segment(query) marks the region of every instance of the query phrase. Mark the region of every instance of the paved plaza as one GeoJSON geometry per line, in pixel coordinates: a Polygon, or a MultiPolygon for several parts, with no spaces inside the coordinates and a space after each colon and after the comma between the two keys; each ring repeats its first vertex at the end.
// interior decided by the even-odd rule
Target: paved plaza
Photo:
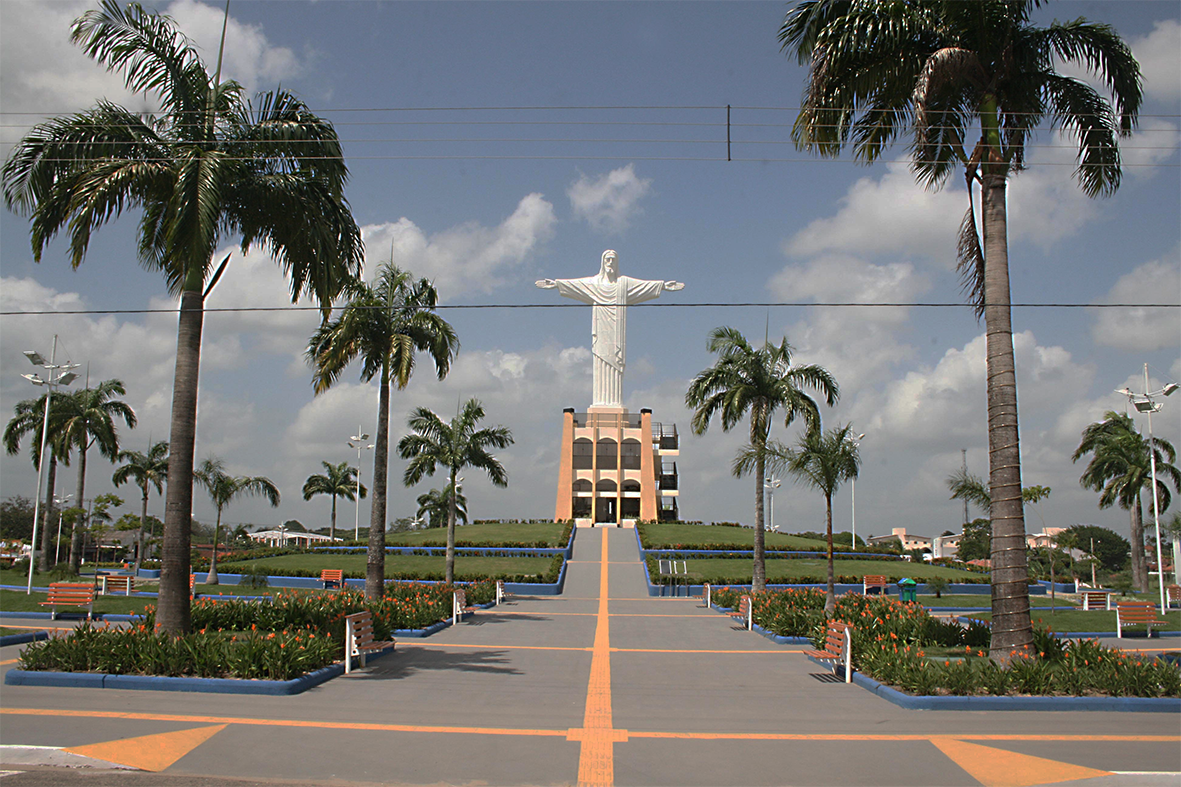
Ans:
{"type": "MultiPolygon", "coordinates": [[[[297,696],[284,697],[4,686],[0,707],[0,738],[7,784],[168,785],[260,784],[586,785],[1042,785],[1176,785],[1181,783],[1181,715],[1156,713],[908,711],[834,678],[800,654],[801,647],[776,645],[694,600],[648,598],[633,531],[610,528],[579,531],[563,597],[516,598],[424,640],[401,640],[395,653],[297,696]],[[45,763],[88,763],[110,769],[115,762],[139,771],[48,768],[45,763]]],[[[20,645],[0,651],[4,671],[13,667],[20,645]]]]}

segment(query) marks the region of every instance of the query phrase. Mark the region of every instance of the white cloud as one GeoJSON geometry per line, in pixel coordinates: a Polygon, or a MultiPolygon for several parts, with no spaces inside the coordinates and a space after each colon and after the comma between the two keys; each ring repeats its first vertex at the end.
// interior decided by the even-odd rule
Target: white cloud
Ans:
{"type": "Polygon", "coordinates": [[[627,228],[632,220],[643,212],[638,202],[650,192],[652,180],[637,177],[633,163],[594,178],[582,175],[566,190],[576,217],[586,220],[594,230],[610,233],[621,233],[627,228]]]}
{"type": "MultiPolygon", "coordinates": [[[[1176,348],[1181,341],[1178,308],[1141,308],[1112,308],[1095,310],[1095,320],[1092,327],[1092,337],[1097,344],[1129,351],[1152,351],[1171,347],[1176,348]]],[[[1147,302],[1181,304],[1181,245],[1163,258],[1142,264],[1118,279],[1102,302],[1111,303],[1143,303],[1147,302]]]]}
{"type": "Polygon", "coordinates": [[[870,256],[882,254],[923,255],[941,262],[945,268],[954,268],[956,237],[959,225],[968,206],[963,190],[948,186],[938,191],[925,189],[917,183],[907,164],[898,162],[887,165],[887,173],[880,178],[862,178],[852,185],[841,201],[841,209],[833,216],[812,221],[784,244],[784,252],[790,257],[812,257],[829,251],[870,256]]]}
{"type": "Polygon", "coordinates": [[[1181,25],[1174,19],[1155,21],[1153,31],[1145,37],[1132,40],[1130,44],[1134,54],[1141,67],[1142,74],[1144,78],[1144,91],[1147,97],[1154,98],[1175,103],[1181,100],[1181,70],[1178,63],[1178,52],[1181,52],[1181,25]]]}
{"type": "Polygon", "coordinates": [[[362,232],[367,251],[366,274],[370,279],[377,266],[389,260],[391,247],[395,264],[432,280],[443,296],[452,297],[472,292],[487,293],[504,283],[504,274],[510,269],[521,264],[536,248],[551,237],[556,220],[552,205],[538,192],[523,197],[512,214],[495,227],[486,227],[474,222],[468,222],[429,236],[409,218],[403,217],[396,222],[364,226],[362,232]]]}

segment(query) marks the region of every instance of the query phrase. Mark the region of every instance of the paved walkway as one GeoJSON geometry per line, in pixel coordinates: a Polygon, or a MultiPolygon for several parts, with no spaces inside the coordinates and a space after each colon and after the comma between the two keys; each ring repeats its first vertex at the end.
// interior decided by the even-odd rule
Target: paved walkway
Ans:
{"type": "MultiPolygon", "coordinates": [[[[402,640],[396,653],[294,698],[5,686],[0,701],[0,741],[3,760],[15,768],[22,758],[43,763],[77,755],[153,770],[156,783],[192,785],[231,781],[336,784],[836,785],[1177,785],[1181,773],[1181,724],[1175,714],[1028,712],[931,712],[902,710],[858,687],[834,681],[791,647],[778,646],[691,600],[647,597],[632,530],[580,530],[563,597],[517,599],[425,640],[402,640]]],[[[145,775],[107,773],[101,782],[71,774],[27,772],[3,779],[4,785],[63,783],[141,784],[145,775]]],[[[0,660],[9,669],[18,649],[4,648],[0,660]]]]}

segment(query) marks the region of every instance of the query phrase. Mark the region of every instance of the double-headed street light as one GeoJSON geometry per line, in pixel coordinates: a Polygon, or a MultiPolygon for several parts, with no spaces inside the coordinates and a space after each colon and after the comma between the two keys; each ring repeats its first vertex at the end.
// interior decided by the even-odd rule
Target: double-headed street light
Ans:
{"type": "Polygon", "coordinates": [[[79,364],[69,363],[56,366],[56,348],[59,338],[54,334],[51,357],[48,363],[37,351],[28,350],[23,352],[33,365],[46,369],[47,373],[44,379],[37,374],[23,374],[22,376],[35,386],[47,388],[38,467],[38,474],[27,590],[30,596],[34,570],[37,560],[36,540],[40,511],[41,495],[50,406],[53,390],[60,385],[70,385],[78,376],[71,369],[78,368],[79,364]]]}
{"type": "MultiPolygon", "coordinates": [[[[1150,459],[1150,469],[1155,530],[1160,601],[1162,615],[1167,612],[1167,605],[1164,581],[1164,571],[1162,559],[1158,493],[1156,478],[1155,450],[1153,444],[1152,421],[1151,416],[1162,409],[1163,403],[1155,402],[1153,397],[1171,395],[1181,387],[1175,383],[1170,383],[1156,391],[1149,391],[1148,364],[1144,365],[1144,394],[1136,394],[1126,387],[1115,391],[1126,396],[1138,412],[1146,414],[1148,421],[1148,448],[1150,459]]],[[[1133,545],[1138,549],[1143,545],[1133,545]]]]}
{"type": "Polygon", "coordinates": [[[361,427],[359,424],[358,434],[350,437],[348,443],[349,447],[357,449],[358,456],[357,477],[357,489],[355,495],[356,504],[354,541],[359,540],[359,516],[361,480],[361,456],[362,450],[374,449],[374,444],[365,444],[365,441],[369,439],[369,434],[361,432],[361,427]]]}

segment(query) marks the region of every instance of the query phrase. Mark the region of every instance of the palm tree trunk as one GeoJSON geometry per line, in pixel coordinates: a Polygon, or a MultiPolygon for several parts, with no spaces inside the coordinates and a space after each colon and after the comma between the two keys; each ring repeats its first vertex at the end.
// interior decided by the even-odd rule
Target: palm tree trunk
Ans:
{"type": "Polygon", "coordinates": [[[765,569],[764,499],[765,454],[761,450],[757,457],[755,478],[756,490],[756,497],[754,545],[754,557],[752,587],[752,592],[759,593],[765,589],[766,578],[765,569]]]}
{"type": "Polygon", "coordinates": [[[85,444],[80,448],[78,476],[75,501],[82,513],[78,517],[71,527],[70,567],[73,573],[77,574],[80,568],[81,556],[82,534],[85,530],[86,524],[86,509],[84,499],[86,470],[87,466],[87,456],[89,444],[85,444]]]}
{"type": "Polygon", "coordinates": [[[367,599],[376,600],[381,599],[384,593],[385,528],[387,493],[388,449],[388,427],[390,398],[389,371],[383,368],[379,393],[379,407],[375,438],[373,488],[370,527],[368,539],[365,593],[367,599]]]}
{"type": "Polygon", "coordinates": [[[330,544],[334,542],[335,538],[336,512],[336,501],[337,497],[334,493],[332,496],[332,503],[330,527],[330,544]]]}
{"type": "Polygon", "coordinates": [[[1143,592],[1148,591],[1148,568],[1145,554],[1144,541],[1143,515],[1140,497],[1138,493],[1131,514],[1131,564],[1133,584],[1138,591],[1143,592]]]}
{"type": "Polygon", "coordinates": [[[826,535],[827,557],[827,568],[825,614],[826,618],[831,618],[835,609],[835,592],[834,559],[832,520],[832,495],[826,495],[826,535]]]}
{"type": "Polygon", "coordinates": [[[445,567],[445,582],[449,584],[454,583],[455,539],[456,505],[456,495],[455,488],[457,473],[456,469],[452,467],[450,475],[450,490],[448,506],[447,533],[445,567]]]}
{"type": "Polygon", "coordinates": [[[139,531],[137,537],[137,544],[135,566],[135,573],[138,574],[142,564],[145,545],[145,531],[148,506],[148,484],[145,480],[143,487],[141,521],[139,531]]]}
{"type": "Polygon", "coordinates": [[[212,548],[211,565],[205,583],[209,585],[219,585],[219,580],[217,570],[218,547],[220,528],[220,521],[222,510],[218,507],[212,548]]]}
{"type": "Polygon", "coordinates": [[[191,629],[189,588],[193,478],[201,337],[203,321],[203,297],[200,282],[182,292],[178,324],[178,336],[171,419],[170,447],[157,619],[157,628],[171,634],[187,633],[191,629]]]}
{"type": "Polygon", "coordinates": [[[50,562],[52,553],[53,537],[50,526],[54,505],[57,460],[55,455],[52,451],[47,476],[45,501],[43,505],[43,511],[40,567],[39,571],[48,571],[51,566],[50,562]]]}
{"type": "MultiPolygon", "coordinates": [[[[1007,244],[1006,163],[994,160],[986,163],[982,187],[983,239],[985,262],[984,309],[987,343],[987,366],[988,431],[990,452],[992,619],[991,655],[995,660],[1006,660],[1015,651],[1032,648],[1032,629],[1029,606],[1025,532],[1021,483],[1016,379],[1012,334],[1007,244]]],[[[995,105],[993,101],[992,111],[981,113],[985,119],[995,121],[995,105]]],[[[985,133],[992,138],[996,131],[995,125],[985,133]]],[[[999,150],[999,137],[995,137],[994,150],[999,150]]]]}

